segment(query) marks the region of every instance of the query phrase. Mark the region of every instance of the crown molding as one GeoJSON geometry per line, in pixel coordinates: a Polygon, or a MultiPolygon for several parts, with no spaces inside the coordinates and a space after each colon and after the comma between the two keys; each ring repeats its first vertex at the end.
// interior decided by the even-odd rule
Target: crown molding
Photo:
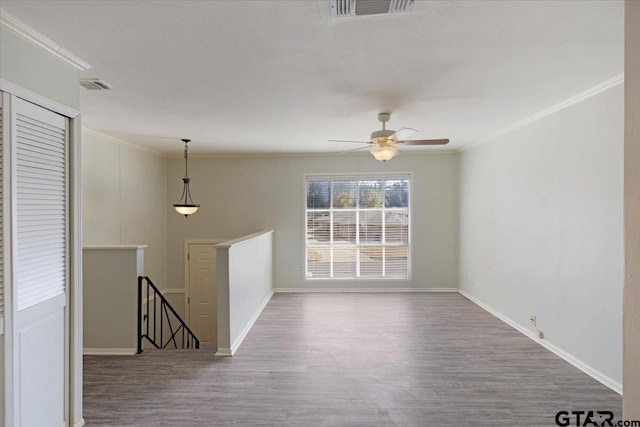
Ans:
{"type": "Polygon", "coordinates": [[[16,17],[0,7],[0,26],[7,28],[10,31],[37,46],[42,48],[81,71],[91,68],[91,65],[69,51],[65,49],[37,31],[16,17]]]}
{"type": "Polygon", "coordinates": [[[597,85],[590,88],[543,110],[535,114],[513,124],[493,134],[479,142],[461,149],[460,152],[463,152],[491,142],[497,138],[545,117],[560,111],[575,104],[583,101],[608,89],[624,82],[624,72],[597,85]]]}
{"type": "MultiPolygon", "coordinates": [[[[280,158],[303,157],[324,157],[335,156],[339,153],[332,152],[318,153],[319,152],[299,153],[285,153],[281,152],[273,153],[256,152],[236,153],[195,153],[189,152],[189,159],[239,159],[262,158],[280,158]]],[[[82,127],[82,133],[84,133],[98,137],[126,147],[163,158],[174,159],[184,159],[184,153],[168,153],[150,148],[128,141],[127,141],[93,129],[82,127]]],[[[401,154],[408,156],[439,155],[445,155],[456,154],[460,151],[453,149],[448,149],[444,150],[416,151],[406,151],[401,154]]],[[[367,150],[360,153],[343,153],[339,156],[371,156],[367,150]]]]}
{"type": "MultiPolygon", "coordinates": [[[[367,156],[371,157],[371,154],[367,151],[356,153],[317,152],[299,153],[285,153],[281,152],[277,153],[252,152],[242,153],[189,153],[189,159],[235,159],[266,158],[280,158],[303,157],[334,157],[339,155],[341,157],[355,156],[360,157],[367,156]]],[[[400,152],[404,156],[419,156],[442,155],[456,154],[460,151],[453,149],[446,150],[414,151],[408,151],[400,152]]],[[[171,159],[183,159],[183,155],[174,153],[164,155],[171,159]]]]}

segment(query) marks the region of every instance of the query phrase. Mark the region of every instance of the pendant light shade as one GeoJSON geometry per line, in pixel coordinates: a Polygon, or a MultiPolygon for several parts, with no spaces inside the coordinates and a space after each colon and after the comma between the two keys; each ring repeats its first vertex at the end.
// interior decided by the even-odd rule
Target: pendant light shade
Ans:
{"type": "Polygon", "coordinates": [[[181,139],[185,144],[184,154],[185,162],[185,175],[182,180],[183,182],[183,191],[179,203],[173,204],[174,207],[177,213],[185,216],[185,218],[197,211],[200,205],[194,203],[191,197],[190,192],[189,183],[190,185],[190,179],[188,175],[188,143],[191,141],[188,139],[181,139]]]}
{"type": "Polygon", "coordinates": [[[194,204],[174,204],[174,207],[176,211],[180,214],[185,216],[186,217],[194,213],[198,210],[199,206],[200,205],[194,204]]]}

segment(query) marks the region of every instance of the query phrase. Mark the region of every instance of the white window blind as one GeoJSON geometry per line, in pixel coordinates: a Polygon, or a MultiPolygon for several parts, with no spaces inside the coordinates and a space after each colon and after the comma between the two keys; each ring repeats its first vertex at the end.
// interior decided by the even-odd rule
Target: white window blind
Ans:
{"type": "Polygon", "coordinates": [[[343,177],[309,176],[306,180],[306,277],[310,279],[369,278],[407,278],[409,274],[410,250],[409,191],[410,175],[384,176],[347,176],[343,177]]]}
{"type": "Polygon", "coordinates": [[[15,133],[16,139],[17,223],[17,242],[16,275],[17,305],[19,311],[56,296],[64,294],[66,285],[67,208],[66,135],[66,119],[49,111],[25,102],[16,103],[15,133]]]}

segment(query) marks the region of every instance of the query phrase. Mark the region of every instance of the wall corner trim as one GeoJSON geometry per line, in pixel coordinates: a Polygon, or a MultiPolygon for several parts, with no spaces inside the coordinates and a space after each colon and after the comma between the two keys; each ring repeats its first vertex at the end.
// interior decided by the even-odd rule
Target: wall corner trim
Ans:
{"type": "Polygon", "coordinates": [[[535,342],[553,353],[615,392],[622,395],[622,384],[614,380],[588,365],[582,362],[563,350],[552,344],[542,339],[537,338],[533,333],[518,323],[463,290],[458,290],[458,293],[466,298],[505,323],[535,342]]]}

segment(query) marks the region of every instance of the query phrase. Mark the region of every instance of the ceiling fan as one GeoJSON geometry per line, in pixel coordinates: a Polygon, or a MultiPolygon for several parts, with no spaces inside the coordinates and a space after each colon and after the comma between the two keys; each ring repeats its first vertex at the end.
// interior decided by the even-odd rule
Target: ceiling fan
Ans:
{"type": "Polygon", "coordinates": [[[382,124],[382,130],[375,131],[371,134],[370,141],[328,140],[332,142],[339,142],[362,143],[369,146],[347,151],[348,152],[357,151],[365,149],[369,149],[372,155],[379,161],[386,162],[398,154],[397,144],[414,145],[444,145],[448,143],[449,139],[413,140],[405,139],[415,134],[419,131],[411,128],[402,128],[396,131],[386,129],[386,122],[390,120],[390,113],[378,113],[378,119],[382,124]]]}

